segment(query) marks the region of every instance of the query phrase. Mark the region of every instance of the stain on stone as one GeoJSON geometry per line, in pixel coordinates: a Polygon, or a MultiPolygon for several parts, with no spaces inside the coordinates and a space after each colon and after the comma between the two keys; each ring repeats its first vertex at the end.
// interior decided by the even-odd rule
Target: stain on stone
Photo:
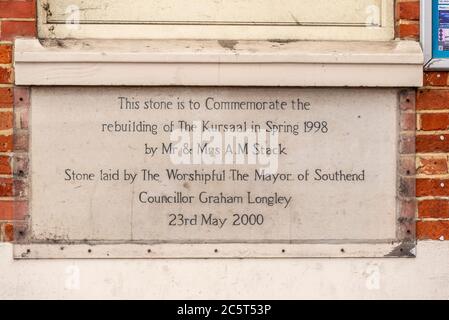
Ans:
{"type": "Polygon", "coordinates": [[[409,194],[409,190],[408,186],[404,180],[402,179],[401,178],[399,185],[399,194],[404,195],[405,195],[409,194]]]}
{"type": "Polygon", "coordinates": [[[44,3],[42,6],[43,10],[46,12],[47,16],[48,17],[52,16],[52,12],[51,12],[49,3],[44,3]]]}
{"type": "Polygon", "coordinates": [[[238,41],[232,40],[218,40],[219,45],[224,48],[226,49],[233,50],[231,51],[235,50],[235,47],[238,43],[238,41]]]}
{"type": "Polygon", "coordinates": [[[26,258],[30,256],[31,252],[31,249],[27,249],[24,253],[23,251],[21,255],[22,258],[26,258]]]}
{"type": "Polygon", "coordinates": [[[56,45],[61,48],[66,48],[66,44],[62,41],[58,39],[56,41],[56,45]]]}
{"type": "Polygon", "coordinates": [[[416,246],[415,242],[407,241],[403,241],[405,242],[402,242],[392,250],[389,254],[385,255],[385,257],[389,257],[393,258],[398,257],[404,257],[415,258],[416,256],[414,251],[416,246]]]}
{"type": "Polygon", "coordinates": [[[399,223],[402,224],[414,223],[415,221],[415,219],[414,218],[406,217],[399,217],[398,220],[399,223]]]}
{"type": "Polygon", "coordinates": [[[287,39],[271,39],[267,41],[280,44],[286,44],[296,42],[300,41],[299,40],[287,39]]]}
{"type": "Polygon", "coordinates": [[[44,47],[52,47],[67,48],[67,46],[65,42],[59,39],[39,39],[40,44],[44,47]]]}

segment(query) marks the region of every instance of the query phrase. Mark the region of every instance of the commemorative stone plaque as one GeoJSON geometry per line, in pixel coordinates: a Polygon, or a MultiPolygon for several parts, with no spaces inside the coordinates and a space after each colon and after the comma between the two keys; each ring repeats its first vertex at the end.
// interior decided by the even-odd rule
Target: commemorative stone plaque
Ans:
{"type": "Polygon", "coordinates": [[[32,94],[32,209],[31,236],[33,240],[157,243],[273,243],[360,242],[389,241],[396,238],[397,144],[398,140],[397,89],[204,88],[173,87],[157,88],[61,88],[35,87],[32,94]]]}

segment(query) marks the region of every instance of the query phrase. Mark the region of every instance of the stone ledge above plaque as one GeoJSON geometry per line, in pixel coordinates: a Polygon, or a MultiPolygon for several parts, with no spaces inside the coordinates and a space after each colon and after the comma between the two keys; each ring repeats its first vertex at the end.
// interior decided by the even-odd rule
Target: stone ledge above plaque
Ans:
{"type": "Polygon", "coordinates": [[[331,41],[192,41],[170,40],[38,40],[16,39],[15,68],[16,85],[35,85],[128,86],[250,86],[293,87],[297,86],[312,87],[416,87],[422,85],[422,73],[423,55],[419,44],[413,41],[347,42],[331,41]]]}

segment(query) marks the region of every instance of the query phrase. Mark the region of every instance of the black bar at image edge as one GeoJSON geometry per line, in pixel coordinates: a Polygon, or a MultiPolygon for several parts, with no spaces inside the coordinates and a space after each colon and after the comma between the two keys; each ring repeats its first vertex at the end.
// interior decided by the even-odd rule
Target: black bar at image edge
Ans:
{"type": "Polygon", "coordinates": [[[315,317],[331,315],[333,317],[341,316],[347,319],[353,316],[358,319],[367,315],[384,317],[386,312],[391,316],[395,314],[403,318],[407,315],[416,315],[425,310],[427,304],[436,304],[430,301],[357,301],[344,300],[340,301],[284,301],[280,300],[268,301],[195,300],[182,300],[114,301],[0,301],[1,313],[6,316],[8,310],[16,313],[20,311],[22,317],[27,314],[36,315],[38,311],[48,311],[49,303],[54,302],[51,307],[59,305],[66,310],[70,310],[70,316],[84,317],[87,315],[91,316],[97,313],[103,317],[107,314],[128,318],[132,315],[140,315],[139,318],[148,319],[285,319],[307,318],[312,315],[315,317]],[[73,304],[78,302],[85,305],[74,308],[73,304]]]}

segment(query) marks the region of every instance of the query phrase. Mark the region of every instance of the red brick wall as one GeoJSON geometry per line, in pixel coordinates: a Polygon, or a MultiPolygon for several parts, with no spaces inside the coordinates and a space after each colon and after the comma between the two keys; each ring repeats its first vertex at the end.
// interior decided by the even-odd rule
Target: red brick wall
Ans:
{"type": "MultiPolygon", "coordinates": [[[[29,92],[27,88],[14,88],[14,75],[12,67],[13,51],[13,38],[18,37],[32,37],[36,35],[35,0],[0,0],[0,241],[12,241],[14,236],[13,226],[20,226],[20,222],[27,217],[27,168],[29,92]]],[[[449,146],[449,74],[445,72],[430,72],[424,74],[425,86],[417,91],[416,103],[417,113],[407,115],[416,119],[416,168],[417,218],[417,234],[419,239],[449,240],[449,173],[448,168],[449,146]]],[[[419,0],[396,0],[396,37],[404,39],[419,40],[419,0]]]]}
{"type": "MultiPolygon", "coordinates": [[[[449,146],[449,81],[448,72],[424,72],[424,87],[418,90],[416,104],[417,113],[416,118],[417,128],[416,135],[416,163],[417,169],[416,194],[418,202],[417,209],[417,233],[418,239],[449,240],[449,173],[448,168],[449,146]]],[[[398,0],[397,5],[397,36],[401,38],[419,40],[419,1],[413,0],[398,0]]]]}
{"type": "Polygon", "coordinates": [[[0,0],[0,241],[12,241],[14,237],[13,226],[18,226],[25,218],[27,213],[26,190],[27,168],[28,158],[27,154],[28,136],[27,132],[28,124],[29,92],[27,88],[14,88],[14,74],[12,65],[13,57],[13,40],[17,37],[36,37],[36,7],[35,0],[0,0]]]}
{"type": "Polygon", "coordinates": [[[419,36],[419,23],[420,9],[420,5],[419,1],[413,0],[396,0],[396,15],[397,19],[396,28],[396,34],[397,38],[418,40],[419,36]]]}

